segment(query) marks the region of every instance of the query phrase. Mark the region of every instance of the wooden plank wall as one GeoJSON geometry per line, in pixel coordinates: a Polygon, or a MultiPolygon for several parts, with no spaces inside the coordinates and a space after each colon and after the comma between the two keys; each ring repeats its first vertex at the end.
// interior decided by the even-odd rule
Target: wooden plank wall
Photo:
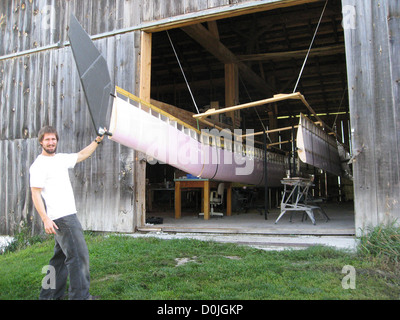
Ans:
{"type": "Polygon", "coordinates": [[[343,0],[346,53],[347,59],[349,96],[353,147],[353,154],[360,152],[353,165],[356,220],[356,232],[360,234],[369,227],[392,222],[400,218],[400,147],[399,89],[400,13],[400,7],[398,1],[385,0],[381,1],[367,0],[363,1],[343,0]]]}
{"type": "MultiPolygon", "coordinates": [[[[59,152],[77,152],[91,142],[95,137],[86,104],[73,59],[70,46],[53,49],[35,52],[19,57],[0,60],[0,195],[0,234],[12,234],[18,230],[21,223],[32,225],[32,233],[39,233],[42,229],[42,223],[33,208],[29,187],[29,167],[41,150],[36,138],[39,130],[45,124],[54,125],[60,133],[59,152]]],[[[38,48],[42,48],[55,43],[67,41],[67,29],[70,13],[73,12],[91,35],[126,27],[127,24],[136,24],[140,21],[138,17],[126,13],[137,11],[138,1],[10,1],[0,2],[0,57],[17,52],[38,48]]],[[[133,183],[135,151],[106,140],[91,158],[77,165],[71,174],[79,215],[84,228],[94,230],[132,232],[135,227],[133,204],[135,200],[135,189],[133,183]]],[[[138,61],[140,32],[131,32],[96,40],[95,44],[107,59],[111,77],[119,85],[132,92],[136,91],[136,74],[138,61]]]]}
{"type": "MultiPolygon", "coordinates": [[[[181,22],[188,24],[199,23],[202,19],[192,13],[205,13],[201,11],[209,11],[205,15],[209,19],[218,17],[218,18],[262,10],[275,9],[281,7],[298,5],[306,3],[315,2],[320,0],[154,0],[150,1],[142,1],[142,22],[154,21],[182,16],[181,22]],[[188,15],[191,14],[191,21],[185,21],[184,15],[188,15]],[[238,7],[244,5],[240,8],[238,7]]],[[[167,26],[171,21],[165,21],[167,26]]],[[[163,28],[162,26],[157,28],[163,28]]]]}
{"type": "Polygon", "coordinates": [[[151,1],[144,1],[143,8],[143,21],[148,21],[157,20],[165,18],[172,17],[193,12],[199,11],[211,8],[216,7],[227,5],[234,3],[244,2],[246,1],[234,0],[193,0],[189,1],[185,0],[155,0],[151,1]]]}

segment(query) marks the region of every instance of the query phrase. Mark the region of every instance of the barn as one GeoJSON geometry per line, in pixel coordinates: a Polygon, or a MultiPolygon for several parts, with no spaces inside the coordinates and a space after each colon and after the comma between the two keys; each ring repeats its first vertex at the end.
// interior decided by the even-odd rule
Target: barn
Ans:
{"type": "MultiPolygon", "coordinates": [[[[354,218],[352,228],[357,235],[368,227],[395,222],[400,216],[400,187],[399,183],[400,153],[399,85],[400,73],[400,5],[397,1],[315,0],[106,0],[98,1],[12,0],[0,2],[0,196],[0,235],[12,235],[26,224],[34,234],[42,231],[42,224],[33,206],[29,186],[29,167],[41,150],[37,140],[38,132],[43,125],[54,125],[60,133],[59,152],[77,152],[96,138],[85,97],[74,62],[68,35],[71,13],[75,16],[106,60],[113,83],[142,100],[190,121],[195,113],[258,101],[284,93],[301,92],[320,119],[331,128],[337,138],[347,149],[351,156],[352,180],[336,176],[315,167],[301,165],[302,170],[315,176],[313,194],[338,205],[351,203],[354,218]]],[[[183,174],[167,164],[154,164],[144,153],[111,141],[105,141],[90,159],[78,164],[71,175],[81,221],[85,229],[97,231],[127,232],[146,231],[146,217],[159,214],[153,210],[165,197],[171,207],[178,206],[171,198],[174,194],[158,192],[160,188],[171,189],[175,178],[183,174]]],[[[257,142],[289,156],[290,174],[298,176],[294,129],[301,113],[311,117],[312,112],[297,100],[286,100],[222,114],[214,120],[232,129],[243,128],[268,132],[266,139],[257,142]]],[[[259,195],[265,208],[278,206],[283,190],[265,188],[259,195]]],[[[242,184],[231,188],[243,191],[242,184]]]]}

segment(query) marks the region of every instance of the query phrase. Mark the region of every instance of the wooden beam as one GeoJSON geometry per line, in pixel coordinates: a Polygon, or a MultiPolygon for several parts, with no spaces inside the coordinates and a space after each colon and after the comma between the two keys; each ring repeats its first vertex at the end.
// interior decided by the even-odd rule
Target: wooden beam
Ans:
{"type": "Polygon", "coordinates": [[[139,98],[146,102],[150,102],[151,77],[151,61],[152,53],[151,55],[152,49],[152,34],[142,31],[141,34],[141,46],[140,63],[139,84],[140,82],[139,94],[139,98]]]}
{"type": "MultiPolygon", "coordinates": [[[[264,131],[258,132],[255,133],[242,135],[241,137],[249,137],[254,136],[261,135],[264,133],[268,134],[270,133],[274,133],[278,132],[291,130],[291,129],[295,128],[295,129],[299,127],[299,125],[294,125],[296,126],[289,126],[280,128],[272,129],[264,131]]],[[[319,122],[314,122],[314,124],[322,124],[319,122]]]]}
{"type": "MultiPolygon", "coordinates": [[[[213,109],[219,109],[219,101],[211,101],[210,103],[210,107],[213,109]]],[[[215,124],[215,122],[219,122],[219,115],[213,115],[212,117],[211,115],[211,119],[215,124]]]]}
{"type": "Polygon", "coordinates": [[[181,28],[183,31],[195,40],[220,61],[225,64],[236,64],[244,80],[245,80],[259,90],[263,92],[273,90],[274,93],[276,90],[272,88],[257,74],[253,70],[243,63],[238,60],[236,56],[217,39],[213,35],[213,34],[200,24],[196,24],[198,25],[193,25],[181,28]]]}
{"type": "MultiPolygon", "coordinates": [[[[136,218],[136,227],[142,227],[145,225],[146,211],[146,162],[140,160],[146,157],[140,152],[134,152],[136,153],[134,165],[134,169],[135,199],[134,207],[136,218]]],[[[151,66],[152,34],[142,31],[141,34],[140,60],[139,83],[139,98],[144,101],[150,102],[151,74],[151,66]]]]}
{"type": "Polygon", "coordinates": [[[276,102],[292,99],[300,99],[303,103],[315,118],[320,122],[323,127],[332,132],[336,135],[336,134],[332,128],[325,124],[323,120],[322,120],[308,103],[304,97],[300,92],[290,94],[278,94],[271,98],[252,102],[235,106],[225,108],[217,110],[211,110],[213,109],[208,110],[204,113],[193,115],[194,118],[202,119],[211,115],[229,112],[257,106],[261,105],[270,104],[276,102]]]}
{"type": "Polygon", "coordinates": [[[220,39],[219,34],[217,23],[217,21],[208,21],[207,24],[209,31],[212,33],[215,38],[219,40],[220,39]]]}
{"type": "Polygon", "coordinates": [[[175,205],[175,219],[180,219],[181,217],[181,190],[180,181],[176,181],[175,184],[175,205]]]}
{"type": "Polygon", "coordinates": [[[296,126],[283,127],[283,128],[272,129],[264,131],[258,132],[255,133],[242,135],[242,137],[247,137],[261,135],[265,132],[266,134],[279,132],[283,131],[287,131],[292,129],[294,128],[298,128],[298,125],[294,125],[296,126]]]}
{"type": "MultiPolygon", "coordinates": [[[[154,106],[171,115],[176,118],[176,122],[180,120],[185,123],[194,128],[200,130],[204,128],[204,125],[197,124],[197,120],[203,123],[207,126],[218,129],[218,130],[222,130],[226,128],[233,130],[233,126],[222,123],[218,121],[218,116],[216,116],[216,121],[211,118],[209,122],[205,119],[194,119],[193,117],[194,113],[163,102],[158,101],[152,98],[150,103],[154,106]]],[[[215,103],[211,102],[211,106],[215,105],[215,103]]]]}
{"type": "Polygon", "coordinates": [[[194,118],[198,118],[201,119],[211,115],[223,113],[230,112],[237,110],[253,107],[262,105],[269,104],[280,101],[291,99],[300,99],[301,94],[298,91],[297,93],[287,94],[281,94],[275,95],[273,96],[275,97],[262,100],[252,102],[239,105],[220,109],[218,110],[211,110],[213,109],[208,110],[204,113],[197,114],[193,115],[194,118]]]}
{"type": "Polygon", "coordinates": [[[285,140],[287,141],[282,141],[273,143],[267,144],[267,147],[272,147],[272,146],[284,144],[293,142],[293,140],[285,140]]]}
{"type": "MultiPolygon", "coordinates": [[[[304,59],[304,57],[307,53],[308,50],[295,50],[297,51],[273,52],[256,54],[242,55],[236,56],[241,61],[267,61],[272,60],[277,61],[282,60],[286,60],[294,58],[299,58],[304,59]]],[[[329,46],[318,48],[311,49],[310,56],[321,56],[332,55],[340,53],[345,53],[345,48],[343,44],[339,45],[329,46]]]]}
{"type": "MultiPolygon", "coordinates": [[[[225,106],[233,106],[239,104],[239,77],[237,65],[233,63],[228,63],[230,64],[225,64],[225,106]]],[[[226,115],[232,119],[233,128],[236,128],[240,126],[240,117],[238,111],[228,112],[226,115]],[[235,123],[237,119],[239,123],[235,123]]]]}

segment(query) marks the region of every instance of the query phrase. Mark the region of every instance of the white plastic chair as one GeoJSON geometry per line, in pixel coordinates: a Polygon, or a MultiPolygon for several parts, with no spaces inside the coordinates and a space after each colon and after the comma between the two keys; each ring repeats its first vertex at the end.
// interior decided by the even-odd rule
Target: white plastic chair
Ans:
{"type": "MultiPolygon", "coordinates": [[[[211,209],[210,212],[210,216],[223,216],[223,213],[221,212],[216,212],[214,211],[214,207],[218,206],[223,204],[224,194],[224,183],[219,183],[219,184],[216,191],[211,191],[210,194],[210,205],[211,209]]],[[[203,216],[204,215],[203,211],[202,213],[199,213],[199,216],[203,216]]]]}
{"type": "Polygon", "coordinates": [[[224,183],[220,183],[218,186],[217,191],[211,191],[210,194],[210,205],[211,207],[210,216],[223,216],[223,213],[221,212],[216,212],[214,211],[214,207],[218,206],[223,204],[224,194],[224,183]]]}

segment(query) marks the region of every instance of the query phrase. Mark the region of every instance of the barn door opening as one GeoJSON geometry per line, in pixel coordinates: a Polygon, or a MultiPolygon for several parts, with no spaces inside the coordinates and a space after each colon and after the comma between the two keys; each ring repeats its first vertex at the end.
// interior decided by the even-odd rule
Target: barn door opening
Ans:
{"type": "MultiPolygon", "coordinates": [[[[150,102],[168,112],[189,122],[194,128],[199,125],[190,115],[212,108],[216,109],[268,98],[281,93],[291,93],[295,86],[312,38],[326,1],[304,1],[292,6],[276,6],[267,10],[256,10],[242,14],[210,15],[202,21],[188,21],[173,28],[162,26],[152,31],[151,61],[143,66],[151,68],[150,80],[142,83],[150,86],[150,102]]],[[[351,148],[346,66],[341,1],[331,0],[328,4],[297,88],[307,99],[319,116],[336,131],[339,141],[351,148]]],[[[215,123],[229,128],[253,129],[258,132],[268,129],[268,145],[286,154],[296,154],[293,150],[294,130],[279,131],[278,128],[295,127],[298,123],[300,113],[309,114],[304,105],[295,101],[286,102],[242,110],[238,112],[218,115],[210,118],[215,123]]],[[[289,168],[316,176],[312,195],[324,201],[345,206],[350,214],[342,219],[350,221],[346,233],[354,229],[353,217],[353,186],[350,180],[330,174],[317,168],[302,164],[296,158],[289,168]]],[[[155,183],[156,188],[174,185],[173,179],[187,174],[165,164],[147,165],[148,184],[155,183]]],[[[174,220],[174,204],[171,200],[172,193],[153,192],[147,198],[152,204],[147,216],[162,214],[174,220]],[[160,205],[159,212],[155,209],[160,205]]],[[[201,193],[189,191],[181,197],[189,215],[195,216],[201,209],[201,193]]],[[[255,187],[237,184],[232,196],[232,211],[246,217],[240,198],[242,192],[255,187]]],[[[280,203],[282,188],[271,188],[268,192],[270,211],[276,210],[280,203]]],[[[264,190],[256,190],[257,200],[262,200],[264,190]]],[[[249,211],[258,216],[257,203],[249,211]]]]}

